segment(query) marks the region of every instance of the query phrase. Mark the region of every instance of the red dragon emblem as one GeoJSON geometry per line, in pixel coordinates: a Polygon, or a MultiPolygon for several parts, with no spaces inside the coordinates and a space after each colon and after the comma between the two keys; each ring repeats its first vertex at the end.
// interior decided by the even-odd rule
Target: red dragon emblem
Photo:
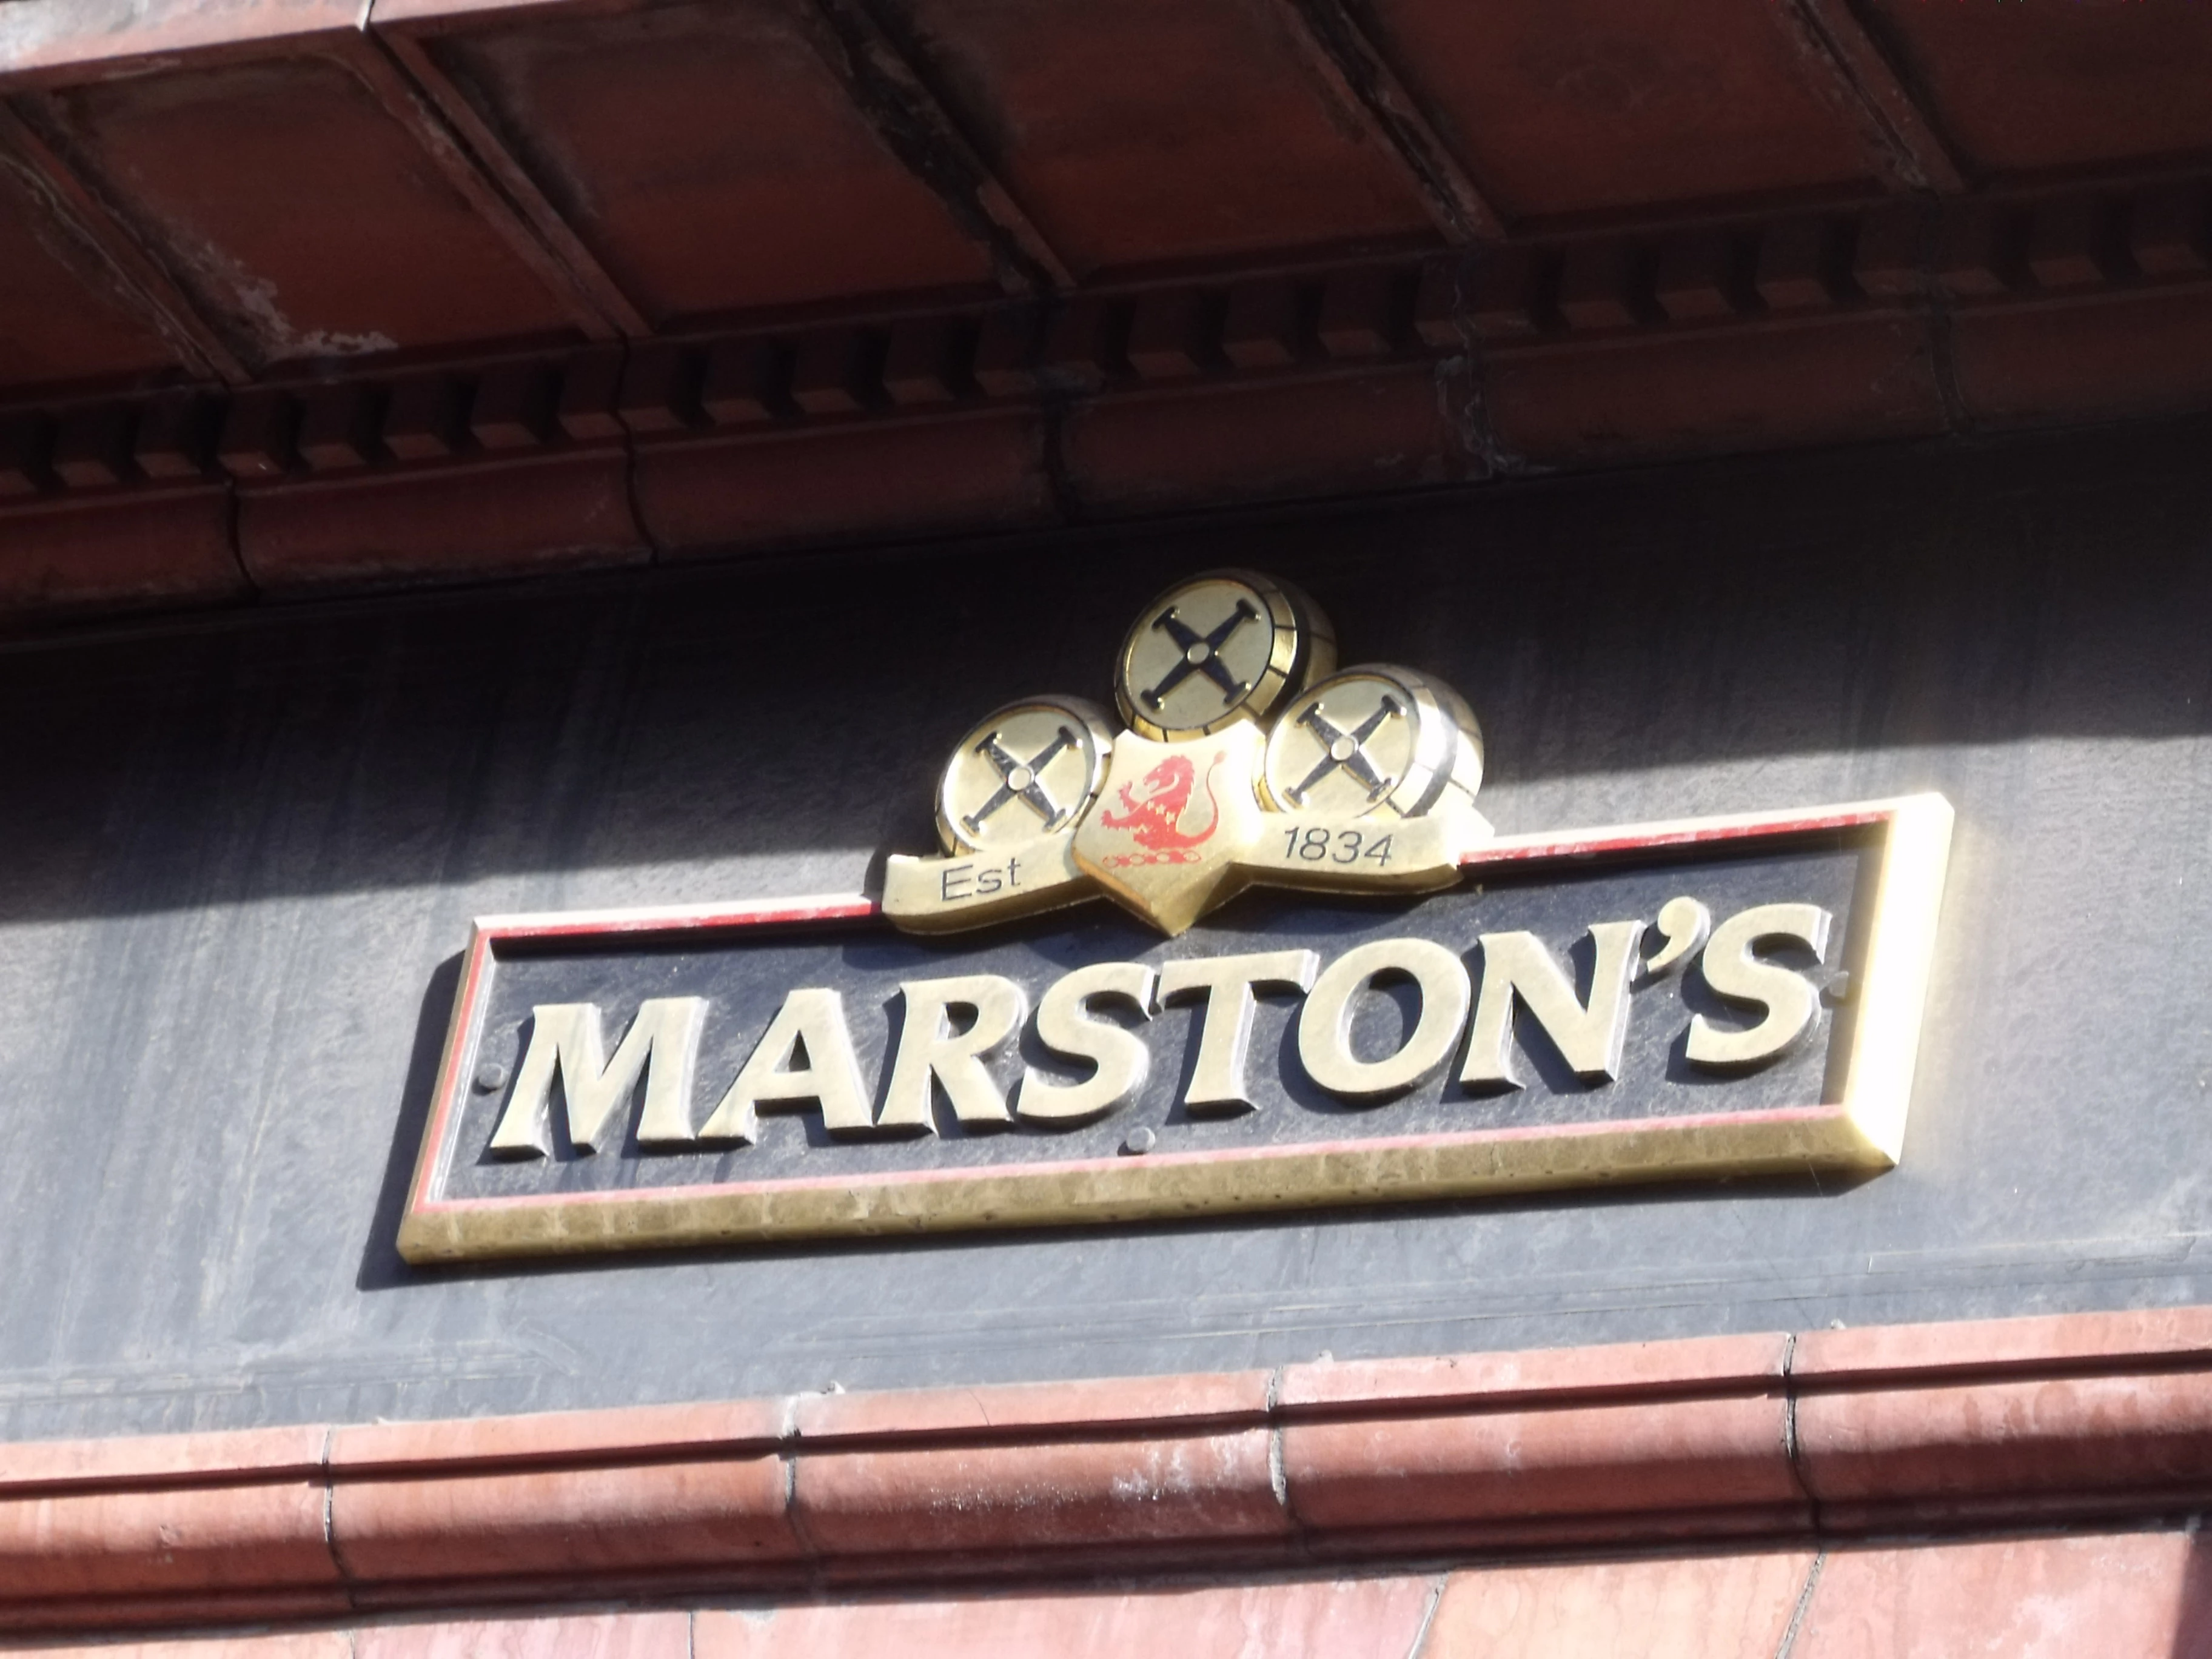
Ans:
{"type": "Polygon", "coordinates": [[[1115,864],[1196,862],[1200,855],[1189,850],[1211,839],[1220,826],[1219,805],[1213,787],[1213,775],[1226,757],[1218,752],[1209,763],[1205,780],[1206,810],[1202,828],[1193,830],[1186,827],[1197,781],[1194,765],[1187,756],[1173,755],[1162,761],[1134,785],[1123,785],[1117,793],[1123,811],[1118,815],[1109,808],[1101,813],[1098,822],[1105,828],[1124,831],[1152,857],[1139,854],[1109,861],[1115,864]]]}

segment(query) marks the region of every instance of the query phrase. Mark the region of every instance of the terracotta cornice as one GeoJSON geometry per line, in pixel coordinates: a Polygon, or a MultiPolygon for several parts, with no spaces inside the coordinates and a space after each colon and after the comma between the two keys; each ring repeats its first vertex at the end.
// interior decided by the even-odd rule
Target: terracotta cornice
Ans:
{"type": "Polygon", "coordinates": [[[1680,456],[2176,412],[2212,404],[2212,181],[2160,177],[2013,197],[1911,200],[1474,247],[1448,257],[1246,273],[1005,304],[595,346],[532,356],[0,413],[0,612],[223,601],[245,590],[470,580],[567,566],[1012,529],[1167,509],[1466,483],[1498,475],[1680,456]],[[234,500],[236,516],[209,515],[203,495],[234,500]]]}
{"type": "Polygon", "coordinates": [[[1274,1370],[887,1394],[830,1395],[445,1422],[277,1430],[0,1447],[0,1628],[72,1631],[328,1615],[356,1610],[986,1579],[1065,1579],[1103,1573],[1462,1559],[1589,1545],[1632,1551],[1700,1540],[1802,1540],[1895,1530],[1954,1532],[2183,1513],[2212,1501],[2212,1307],[2165,1311],[1695,1340],[1587,1349],[1288,1366],[1274,1370]]]}

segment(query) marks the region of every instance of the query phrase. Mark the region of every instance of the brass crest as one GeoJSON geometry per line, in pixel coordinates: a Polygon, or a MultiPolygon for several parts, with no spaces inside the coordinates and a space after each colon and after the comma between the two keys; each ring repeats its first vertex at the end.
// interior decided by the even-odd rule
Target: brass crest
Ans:
{"type": "Polygon", "coordinates": [[[1171,934],[1182,933],[1203,914],[1241,890],[1249,878],[1235,854],[1250,844],[1261,817],[1256,787],[1262,739],[1257,727],[1242,720],[1213,734],[1178,743],[1158,743],[1131,732],[1117,739],[1102,802],[1074,833],[1074,860],[1115,900],[1171,934]]]}
{"type": "Polygon", "coordinates": [[[1448,687],[1407,669],[1374,664],[1339,674],[1295,699],[1275,724],[1268,741],[1262,783],[1267,799],[1279,811],[1315,811],[1359,817],[1418,817],[1437,808],[1453,790],[1470,806],[1481,778],[1482,752],[1480,728],[1464,701],[1448,687]]]}
{"type": "Polygon", "coordinates": [[[1130,630],[1115,663],[1115,701],[1131,730],[1113,732],[1102,710],[1078,697],[1040,696],[1007,706],[977,724],[956,748],[939,783],[937,819],[945,856],[888,860],[883,909],[896,925],[915,932],[955,932],[1103,895],[1173,936],[1251,884],[1347,890],[1440,889],[1455,880],[1463,852],[1492,833],[1473,804],[1483,772],[1480,732],[1464,700],[1443,684],[1408,668],[1370,664],[1335,672],[1335,635],[1317,605],[1295,588],[1255,572],[1225,569],[1188,579],[1153,600],[1130,630]]]}
{"type": "Polygon", "coordinates": [[[944,773],[939,793],[937,818],[941,840],[949,853],[973,853],[1019,844],[1073,826],[1094,800],[1103,781],[1114,733],[1104,710],[1082,699],[1042,696],[1008,705],[981,721],[963,738],[944,773]]]}
{"type": "Polygon", "coordinates": [[[1189,579],[1154,599],[1128,632],[1117,662],[1115,690],[1119,710],[1132,729],[1153,740],[1172,741],[1212,734],[1241,720],[1263,721],[1284,700],[1312,678],[1326,676],[1335,665],[1335,640],[1328,621],[1300,591],[1256,573],[1226,569],[1189,579]]]}

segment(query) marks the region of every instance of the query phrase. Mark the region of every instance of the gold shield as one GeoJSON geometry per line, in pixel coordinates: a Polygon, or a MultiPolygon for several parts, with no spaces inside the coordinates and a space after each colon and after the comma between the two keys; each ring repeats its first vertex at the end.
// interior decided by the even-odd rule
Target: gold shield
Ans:
{"type": "Polygon", "coordinates": [[[1261,824],[1255,786],[1264,739],[1257,727],[1242,720],[1216,733],[1168,744],[1127,732],[1115,742],[1104,788],[1074,836],[1074,860],[1124,906],[1170,935],[1182,933],[1204,913],[1232,896],[1248,878],[1237,863],[1261,824]]]}

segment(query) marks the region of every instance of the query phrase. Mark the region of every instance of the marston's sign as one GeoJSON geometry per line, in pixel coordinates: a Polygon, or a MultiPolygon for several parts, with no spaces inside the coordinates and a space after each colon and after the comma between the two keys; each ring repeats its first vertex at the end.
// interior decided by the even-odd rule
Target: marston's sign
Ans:
{"type": "Polygon", "coordinates": [[[399,1243],[410,1261],[1294,1208],[1610,1182],[1887,1165],[1898,1158],[1952,817],[1940,796],[1557,836],[1496,838],[1472,808],[1481,757],[1474,717],[1449,690],[1404,668],[1333,669],[1328,630],[1303,595],[1249,573],[1217,573],[1162,596],[1125,646],[1116,693],[1131,733],[1076,698],[1041,698],[998,712],[961,742],[939,792],[943,857],[894,860],[884,898],[480,921],[470,950],[399,1243]],[[1036,915],[1103,895],[1121,907],[1036,915]],[[999,921],[984,938],[942,936],[999,921]]]}

